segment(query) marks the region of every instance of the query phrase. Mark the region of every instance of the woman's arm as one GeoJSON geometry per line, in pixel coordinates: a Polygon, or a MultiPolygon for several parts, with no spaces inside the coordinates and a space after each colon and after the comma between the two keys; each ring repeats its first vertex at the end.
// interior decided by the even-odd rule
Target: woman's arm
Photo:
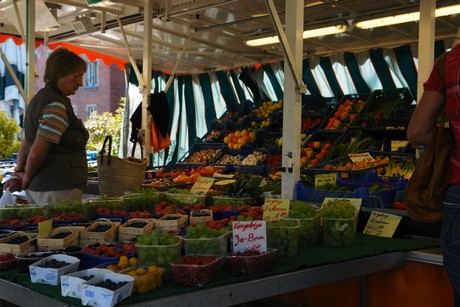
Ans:
{"type": "Polygon", "coordinates": [[[445,105],[445,96],[443,93],[434,91],[424,91],[421,98],[414,111],[410,120],[407,132],[407,138],[410,144],[415,145],[427,145],[431,142],[433,135],[433,128],[435,127],[437,118],[445,105]]]}
{"type": "Polygon", "coordinates": [[[25,189],[38,171],[44,162],[53,144],[52,142],[47,141],[38,135],[37,135],[33,144],[32,145],[28,155],[25,167],[25,172],[22,178],[22,188],[25,189]]]}

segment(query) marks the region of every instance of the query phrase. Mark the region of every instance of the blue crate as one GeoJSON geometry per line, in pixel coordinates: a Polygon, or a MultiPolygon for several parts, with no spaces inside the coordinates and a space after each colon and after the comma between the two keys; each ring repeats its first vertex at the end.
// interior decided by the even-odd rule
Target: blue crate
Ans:
{"type": "Polygon", "coordinates": [[[83,268],[87,269],[96,267],[97,266],[108,263],[114,262],[118,263],[119,259],[118,257],[104,257],[98,256],[85,252],[81,251],[81,255],[82,259],[81,260],[83,268]]]}
{"type": "Polygon", "coordinates": [[[320,190],[314,188],[314,186],[304,186],[301,184],[297,184],[297,199],[300,200],[319,203],[323,202],[325,198],[362,198],[362,207],[374,207],[383,208],[384,206],[392,203],[395,197],[396,189],[388,186],[381,190],[377,191],[370,191],[370,187],[374,184],[369,183],[365,184],[361,183],[348,183],[339,183],[339,185],[345,186],[352,191],[342,191],[320,190]]]}
{"type": "MultiPolygon", "coordinates": [[[[389,164],[383,163],[378,165],[363,169],[355,170],[342,170],[330,168],[326,167],[331,165],[335,166],[343,164],[349,162],[349,158],[347,157],[340,158],[319,164],[315,167],[305,169],[300,171],[305,174],[313,177],[318,174],[333,173],[337,173],[340,177],[349,179],[354,178],[362,178],[366,177],[370,173],[374,173],[376,174],[371,176],[378,176],[382,174],[385,168],[389,164]]],[[[394,161],[398,162],[404,160],[411,159],[415,159],[414,154],[408,154],[396,152],[384,152],[368,150],[364,150],[357,153],[369,152],[373,157],[380,156],[391,157],[394,161]]]]}

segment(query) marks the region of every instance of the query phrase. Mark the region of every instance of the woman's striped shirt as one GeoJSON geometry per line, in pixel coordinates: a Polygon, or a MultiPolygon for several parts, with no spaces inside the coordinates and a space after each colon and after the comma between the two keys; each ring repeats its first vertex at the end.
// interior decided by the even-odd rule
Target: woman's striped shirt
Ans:
{"type": "Polygon", "coordinates": [[[43,109],[42,114],[39,120],[39,125],[37,133],[40,137],[47,141],[58,144],[63,133],[65,132],[69,125],[69,121],[66,109],[63,103],[57,102],[52,102],[43,109]]]}

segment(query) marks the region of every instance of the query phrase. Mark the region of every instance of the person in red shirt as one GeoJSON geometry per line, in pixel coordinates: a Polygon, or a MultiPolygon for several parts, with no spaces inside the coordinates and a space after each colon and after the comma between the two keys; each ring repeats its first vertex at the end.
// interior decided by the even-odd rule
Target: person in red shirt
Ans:
{"type": "Polygon", "coordinates": [[[428,145],[432,139],[438,117],[445,106],[446,113],[454,138],[454,146],[451,154],[446,181],[448,185],[444,202],[442,227],[440,237],[444,265],[455,294],[455,306],[460,306],[460,44],[456,44],[447,55],[445,65],[445,81],[442,75],[439,58],[435,62],[432,70],[428,79],[424,84],[424,91],[411,118],[408,128],[407,135],[408,141],[413,145],[428,145]]]}

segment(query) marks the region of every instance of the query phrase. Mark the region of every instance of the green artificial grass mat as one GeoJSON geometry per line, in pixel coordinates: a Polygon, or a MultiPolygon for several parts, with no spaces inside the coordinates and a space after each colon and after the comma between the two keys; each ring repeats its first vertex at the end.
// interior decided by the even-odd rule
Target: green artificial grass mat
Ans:
{"type": "MultiPolygon", "coordinates": [[[[393,252],[408,251],[439,247],[436,243],[423,241],[395,238],[385,238],[358,233],[352,246],[348,247],[333,247],[325,246],[322,240],[309,247],[299,249],[298,254],[292,257],[283,257],[277,258],[276,266],[270,271],[256,277],[242,277],[232,276],[230,272],[224,268],[219,274],[218,278],[209,284],[199,288],[193,288],[181,287],[174,285],[172,281],[166,281],[162,286],[144,294],[136,294],[123,300],[119,305],[151,300],[172,295],[176,295],[192,291],[245,281],[292,272],[298,270],[362,258],[393,252]]],[[[73,298],[62,297],[60,286],[54,286],[32,283],[28,274],[19,273],[16,268],[5,271],[0,271],[0,278],[23,286],[37,292],[68,304],[76,306],[81,305],[81,300],[73,298]]]]}

